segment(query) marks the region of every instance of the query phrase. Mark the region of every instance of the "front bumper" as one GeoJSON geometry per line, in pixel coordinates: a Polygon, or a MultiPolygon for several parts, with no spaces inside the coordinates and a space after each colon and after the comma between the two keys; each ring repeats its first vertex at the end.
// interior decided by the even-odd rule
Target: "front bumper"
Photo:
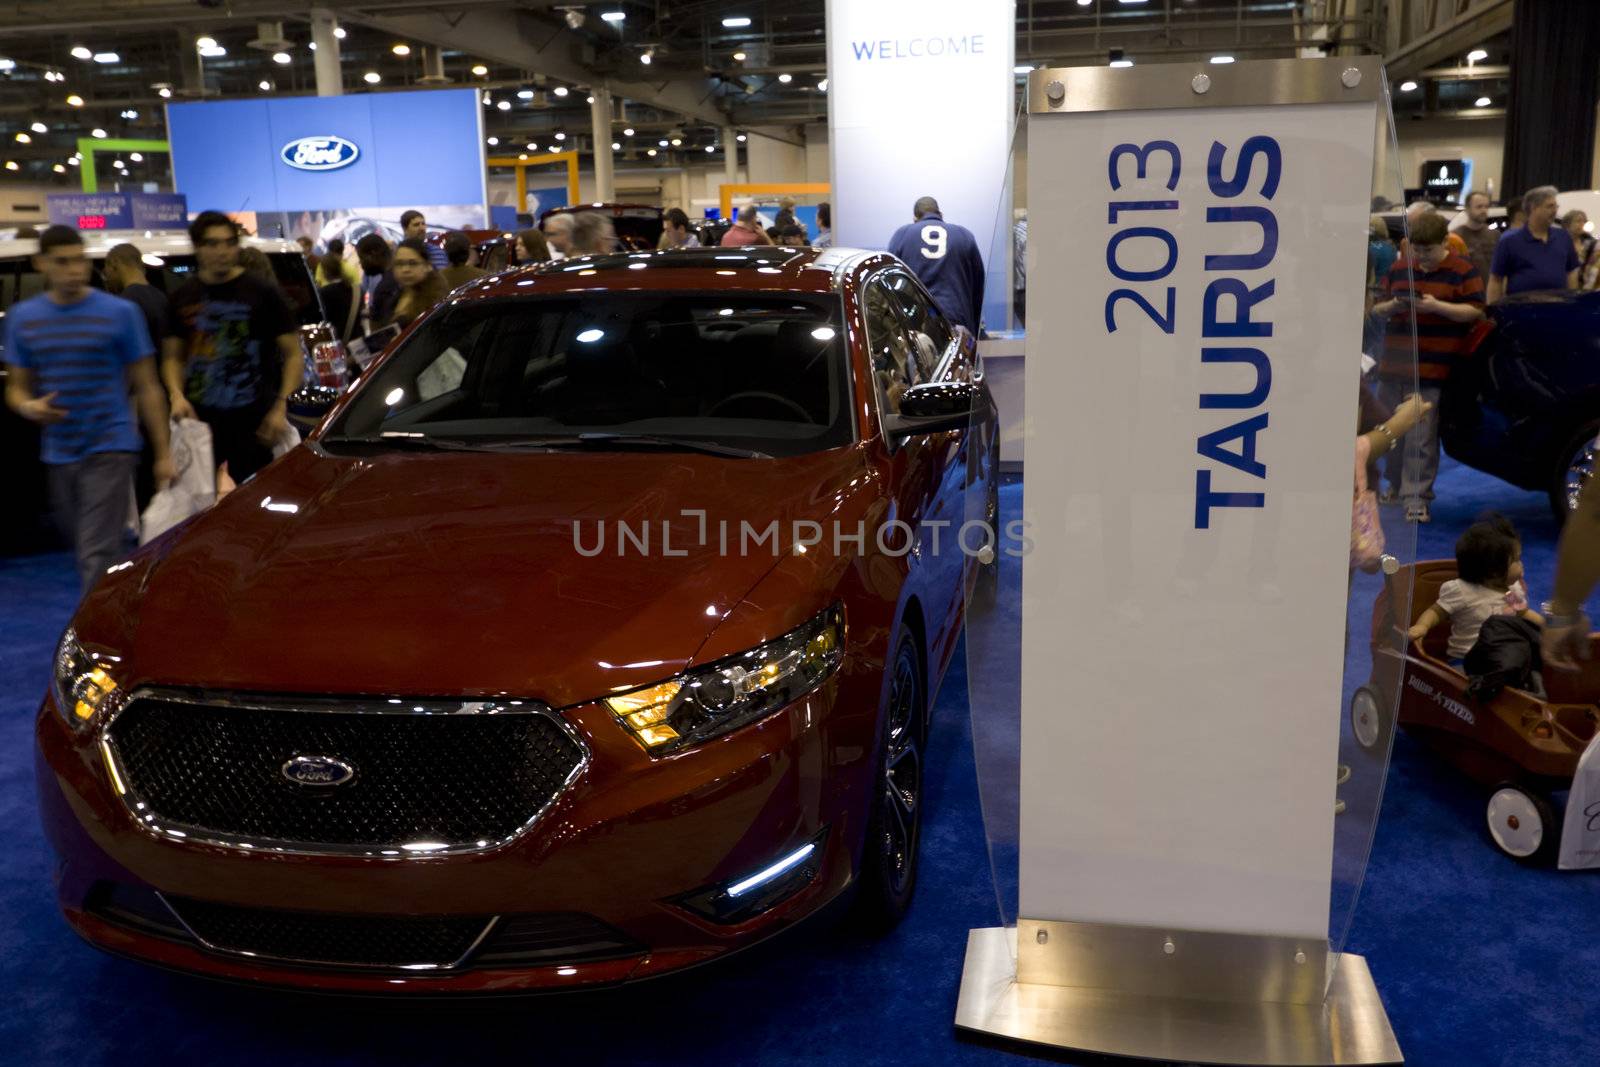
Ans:
{"type": "Polygon", "coordinates": [[[848,659],[817,691],[759,723],[675,756],[653,760],[622,732],[604,707],[588,704],[563,714],[590,749],[590,764],[531,829],[496,850],[456,855],[387,857],[268,854],[158,837],[137,826],[113,791],[94,737],[74,735],[46,698],[36,721],[36,758],[42,820],[58,857],[58,900],[67,922],[90,943],[122,956],[225,979],[343,992],[514,992],[624,982],[703,963],[776,933],[824,905],[849,886],[861,851],[882,673],[848,659]],[[446,970],[289,963],[209,948],[182,923],[160,922],[164,899],[336,920],[479,917],[528,929],[562,916],[592,920],[591,929],[615,934],[576,939],[584,948],[534,959],[484,951],[446,970]],[[734,884],[814,841],[818,847],[759,914],[719,922],[695,909],[710,889],[734,884]]]}

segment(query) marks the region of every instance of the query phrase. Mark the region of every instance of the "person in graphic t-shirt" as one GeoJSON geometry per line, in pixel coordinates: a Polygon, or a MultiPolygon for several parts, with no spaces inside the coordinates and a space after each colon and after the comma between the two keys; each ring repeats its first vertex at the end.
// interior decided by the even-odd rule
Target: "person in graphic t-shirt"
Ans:
{"type": "Polygon", "coordinates": [[[231,480],[239,484],[270,462],[272,446],[287,430],[287,399],[301,383],[304,369],[294,317],[278,289],[246,273],[240,264],[240,237],[234,222],[218,211],[205,211],[190,224],[189,231],[198,262],[197,274],[171,295],[169,333],[163,345],[162,373],[175,419],[200,418],[212,430],[214,459],[220,465],[226,463],[231,480]]]}
{"type": "Polygon", "coordinates": [[[979,334],[984,287],[985,268],[975,239],[970,230],[944,220],[934,197],[924,196],[915,201],[913,211],[914,221],[899,228],[891,238],[887,250],[905,262],[926,286],[941,311],[953,321],[966,327],[976,338],[979,334]]]}

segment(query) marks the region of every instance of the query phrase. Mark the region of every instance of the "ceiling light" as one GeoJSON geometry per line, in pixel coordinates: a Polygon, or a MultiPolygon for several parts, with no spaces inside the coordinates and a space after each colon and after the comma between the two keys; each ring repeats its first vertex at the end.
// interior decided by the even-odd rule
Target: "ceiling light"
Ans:
{"type": "Polygon", "coordinates": [[[744,134],[738,134],[736,138],[737,142],[742,143],[747,142],[747,136],[744,134]]]}
{"type": "Polygon", "coordinates": [[[590,95],[586,98],[588,104],[594,104],[595,100],[594,95],[590,95]]]}
{"type": "Polygon", "coordinates": [[[316,51],[317,45],[315,41],[308,42],[308,48],[312,51],[316,51]]]}
{"type": "Polygon", "coordinates": [[[261,80],[258,84],[258,88],[262,91],[270,91],[271,87],[272,87],[270,82],[266,80],[261,80]]]}
{"type": "Polygon", "coordinates": [[[525,151],[524,153],[519,153],[518,160],[524,161],[528,159],[528,155],[525,151]]]}
{"type": "Polygon", "coordinates": [[[486,106],[492,106],[493,102],[492,95],[486,90],[482,95],[482,103],[486,106]]]}
{"type": "Polygon", "coordinates": [[[15,161],[9,160],[5,164],[5,169],[12,171],[16,171],[20,168],[15,161]]]}
{"type": "Polygon", "coordinates": [[[131,152],[128,158],[133,162],[142,162],[144,158],[142,154],[138,152],[131,152]]]}
{"type": "Polygon", "coordinates": [[[482,64],[476,64],[471,69],[471,73],[475,76],[482,77],[488,75],[488,68],[482,64]]]}
{"type": "Polygon", "coordinates": [[[658,147],[668,147],[669,141],[665,139],[658,140],[658,147]]]}
{"type": "Polygon", "coordinates": [[[1077,0],[1078,6],[1090,6],[1093,0],[1077,0]]]}
{"type": "Polygon", "coordinates": [[[575,30],[580,29],[583,25],[586,19],[585,13],[581,10],[569,9],[565,11],[565,19],[566,23],[570,29],[575,30]]]}
{"type": "Polygon", "coordinates": [[[726,28],[741,28],[750,27],[752,20],[748,17],[726,17],[722,19],[722,26],[726,28]]]}
{"type": "Polygon", "coordinates": [[[550,154],[555,154],[560,153],[561,149],[559,145],[551,145],[546,151],[550,154]]]}
{"type": "Polygon", "coordinates": [[[1475,102],[1475,106],[1479,108],[1485,108],[1490,106],[1492,102],[1490,97],[1486,96],[1481,96],[1475,102]]]}
{"type": "Polygon", "coordinates": [[[704,151],[709,154],[715,152],[716,150],[714,145],[706,145],[704,151]]]}
{"type": "Polygon", "coordinates": [[[218,45],[213,45],[212,47],[200,49],[199,53],[202,57],[209,58],[218,58],[226,55],[226,49],[218,45]]]}
{"type": "Polygon", "coordinates": [[[1235,62],[1235,58],[1231,55],[1218,55],[1210,58],[1209,62],[1212,64],[1231,64],[1235,62]]]}
{"type": "Polygon", "coordinates": [[[1120,68],[1130,67],[1134,65],[1132,60],[1124,58],[1110,61],[1109,67],[1120,68]]]}
{"type": "Polygon", "coordinates": [[[337,39],[345,39],[347,35],[346,30],[342,27],[338,27],[336,26],[334,30],[334,34],[337,39]]]}
{"type": "Polygon", "coordinates": [[[9,58],[0,58],[0,72],[9,72],[15,69],[15,61],[9,58]]]}
{"type": "Polygon", "coordinates": [[[526,146],[527,150],[531,152],[535,152],[539,151],[539,146],[535,143],[530,142],[526,146]]]}
{"type": "Polygon", "coordinates": [[[105,139],[108,135],[106,131],[102,128],[97,128],[91,129],[91,137],[98,139],[105,139]]]}
{"type": "Polygon", "coordinates": [[[829,82],[828,78],[824,77],[818,82],[816,87],[818,91],[826,92],[828,90],[829,82]]]}
{"type": "Polygon", "coordinates": [[[612,146],[613,151],[621,151],[621,144],[618,142],[613,142],[611,148],[612,146]]]}
{"type": "Polygon", "coordinates": [[[80,158],[76,155],[67,159],[67,164],[71,166],[76,166],[80,165],[80,158]]]}
{"type": "Polygon", "coordinates": [[[369,84],[378,84],[381,80],[381,75],[375,71],[368,71],[363,76],[364,81],[369,84]]]}
{"type": "Polygon", "coordinates": [[[682,145],[682,139],[676,137],[671,139],[671,146],[678,147],[682,145]]]}
{"type": "Polygon", "coordinates": [[[75,94],[67,95],[66,102],[69,106],[76,107],[80,107],[84,106],[84,102],[81,96],[75,94]]]}
{"type": "Polygon", "coordinates": [[[1472,50],[1468,53],[1466,58],[1468,63],[1475,63],[1488,58],[1488,52],[1480,48],[1472,50]]]}
{"type": "Polygon", "coordinates": [[[42,122],[36,121],[31,124],[31,131],[42,134],[48,132],[48,127],[42,122]]]}
{"type": "Polygon", "coordinates": [[[409,56],[411,50],[409,45],[404,43],[397,43],[391,47],[392,53],[398,56],[409,56]]]}
{"type": "Polygon", "coordinates": [[[52,166],[52,170],[56,173],[65,173],[65,165],[58,163],[52,166]]]}
{"type": "Polygon", "coordinates": [[[601,19],[606,22],[615,24],[620,23],[625,20],[625,13],[620,11],[609,11],[601,14],[601,19]]]}
{"type": "Polygon", "coordinates": [[[559,131],[554,134],[554,138],[558,141],[564,141],[567,135],[563,131],[559,131]]]}
{"type": "Polygon", "coordinates": [[[118,53],[114,52],[102,52],[93,54],[93,61],[100,64],[112,64],[120,62],[120,57],[118,53]]]}
{"type": "Polygon", "coordinates": [[[203,36],[196,39],[196,49],[203,52],[209,49],[214,49],[218,47],[216,40],[209,37],[203,36]]]}
{"type": "Polygon", "coordinates": [[[292,58],[289,53],[280,51],[274,53],[272,57],[273,61],[280,65],[287,65],[292,62],[292,58]]]}
{"type": "Polygon", "coordinates": [[[86,61],[91,60],[93,54],[89,48],[80,45],[72,48],[70,54],[75,58],[86,61]]]}
{"type": "Polygon", "coordinates": [[[20,131],[15,134],[15,140],[19,143],[26,144],[31,143],[32,138],[29,133],[20,131]]]}
{"type": "Polygon", "coordinates": [[[163,86],[158,91],[158,96],[164,99],[170,99],[172,95],[172,91],[170,87],[163,86]]]}
{"type": "Polygon", "coordinates": [[[791,83],[793,79],[791,74],[785,72],[778,75],[778,80],[780,83],[787,84],[791,83]]]}
{"type": "Polygon", "coordinates": [[[558,97],[564,97],[568,95],[569,91],[567,87],[563,86],[556,86],[553,91],[554,95],[558,97]]]}
{"type": "Polygon", "coordinates": [[[747,59],[747,54],[741,50],[733,53],[731,58],[735,61],[742,62],[747,59]]]}
{"type": "Polygon", "coordinates": [[[1014,75],[1028,75],[1034,68],[1030,65],[1018,65],[1013,68],[1014,75]]]}
{"type": "Polygon", "coordinates": [[[499,144],[499,139],[494,136],[489,136],[486,143],[490,146],[495,146],[499,144]]]}
{"type": "Polygon", "coordinates": [[[510,102],[506,100],[501,100],[496,105],[497,109],[501,111],[509,111],[512,106],[510,102]]]}
{"type": "Polygon", "coordinates": [[[650,157],[656,157],[658,153],[657,149],[653,148],[647,150],[646,155],[650,157]]]}
{"type": "Polygon", "coordinates": [[[652,52],[648,50],[640,54],[640,60],[641,64],[648,65],[652,64],[652,52]]]}
{"type": "Polygon", "coordinates": [[[635,129],[632,127],[628,127],[623,130],[623,135],[627,137],[631,137],[635,135],[635,129]]]}
{"type": "Polygon", "coordinates": [[[128,109],[120,112],[120,117],[127,120],[136,120],[139,116],[138,110],[128,109]]]}
{"type": "Polygon", "coordinates": [[[531,100],[535,95],[533,90],[529,89],[523,89],[518,91],[516,95],[518,99],[527,100],[531,100]]]}

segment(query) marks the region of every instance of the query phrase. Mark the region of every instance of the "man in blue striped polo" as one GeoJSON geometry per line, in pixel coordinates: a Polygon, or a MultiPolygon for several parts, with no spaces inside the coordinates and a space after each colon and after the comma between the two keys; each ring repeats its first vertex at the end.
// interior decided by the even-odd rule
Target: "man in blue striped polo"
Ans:
{"type": "Polygon", "coordinates": [[[169,450],[167,405],[154,360],[155,351],[138,306],[89,287],[90,267],[80,235],[68,226],[51,226],[43,232],[34,265],[46,281],[47,291],[12,306],[5,317],[4,360],[8,366],[5,397],[12,410],[41,426],[41,457],[47,465],[52,509],[59,524],[74,546],[81,586],[85,593],[123,553],[123,537],[141,445],[130,404],[130,391],[153,444],[155,485],[163,488],[175,474],[169,450]]]}

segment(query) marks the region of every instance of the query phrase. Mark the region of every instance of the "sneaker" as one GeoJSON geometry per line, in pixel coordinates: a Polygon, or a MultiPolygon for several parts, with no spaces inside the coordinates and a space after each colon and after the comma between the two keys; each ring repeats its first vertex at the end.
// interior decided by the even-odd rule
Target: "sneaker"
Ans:
{"type": "Polygon", "coordinates": [[[1379,492],[1377,499],[1377,503],[1381,506],[1391,506],[1399,503],[1399,496],[1397,490],[1392,487],[1386,487],[1379,492]]]}
{"type": "Polygon", "coordinates": [[[1336,778],[1336,785],[1341,785],[1348,781],[1351,776],[1351,768],[1349,765],[1341,764],[1337,767],[1336,778]]]}
{"type": "Polygon", "coordinates": [[[1431,522],[1431,516],[1427,503],[1408,504],[1405,515],[1405,521],[1413,523],[1425,524],[1431,522]]]}
{"type": "Polygon", "coordinates": [[[1336,799],[1334,810],[1334,814],[1337,815],[1343,814],[1347,809],[1346,802],[1342,799],[1336,799]]]}

